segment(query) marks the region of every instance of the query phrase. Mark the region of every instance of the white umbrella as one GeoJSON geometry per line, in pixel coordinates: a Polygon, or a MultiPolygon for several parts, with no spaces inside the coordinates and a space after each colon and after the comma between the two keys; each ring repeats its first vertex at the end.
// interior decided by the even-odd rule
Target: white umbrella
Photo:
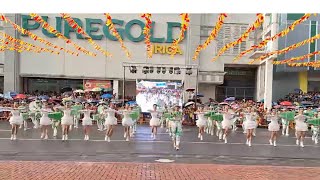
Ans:
{"type": "Polygon", "coordinates": [[[84,90],[78,89],[79,90],[75,90],[74,93],[84,93],[84,90]]]}

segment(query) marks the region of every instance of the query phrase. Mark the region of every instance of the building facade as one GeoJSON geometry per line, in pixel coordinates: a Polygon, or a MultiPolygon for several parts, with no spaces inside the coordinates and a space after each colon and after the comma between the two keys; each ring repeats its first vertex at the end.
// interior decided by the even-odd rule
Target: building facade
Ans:
{"type": "MultiPolygon", "coordinates": [[[[96,58],[81,53],[77,57],[61,51],[59,55],[48,53],[41,53],[6,51],[2,53],[3,71],[3,85],[4,91],[28,92],[35,91],[57,91],[66,86],[77,88],[83,87],[84,80],[107,81],[111,84],[114,93],[122,96],[124,87],[126,96],[135,96],[136,80],[156,80],[181,81],[185,89],[194,88],[204,95],[204,102],[209,98],[220,100],[231,97],[260,100],[264,98],[265,86],[261,86],[264,81],[261,75],[266,73],[263,66],[258,63],[249,66],[251,53],[235,63],[231,62],[235,56],[255,43],[257,37],[263,29],[259,29],[240,45],[230,49],[212,63],[212,59],[224,45],[239,38],[256,18],[255,14],[229,14],[216,40],[212,41],[209,47],[201,52],[197,60],[192,60],[195,49],[207,39],[218,18],[218,14],[190,14],[190,27],[187,32],[184,40],[180,43],[178,52],[172,59],[170,56],[172,40],[178,37],[180,29],[180,19],[179,14],[152,14],[153,26],[151,33],[151,41],[153,45],[153,56],[151,60],[147,58],[142,30],[144,26],[144,21],[139,14],[116,14],[112,15],[114,23],[123,38],[125,45],[132,54],[131,60],[127,58],[121,47],[120,43],[112,36],[105,24],[105,18],[103,14],[70,14],[102,48],[112,53],[112,57],[107,57],[95,49],[80,35],[76,32],[63,20],[59,14],[40,14],[47,22],[75,43],[96,54],[96,58]],[[159,73],[155,70],[151,73],[144,74],[142,70],[143,66],[154,67],[166,67],[166,73],[159,73]],[[169,73],[169,68],[181,67],[181,74],[169,73]],[[130,66],[138,66],[137,73],[130,73],[130,66]],[[192,67],[193,74],[187,75],[184,68],[192,67]],[[124,63],[130,65],[124,68],[124,63]]],[[[75,51],[74,47],[63,40],[53,36],[34,21],[26,14],[6,14],[6,17],[22,27],[60,47],[75,51]]],[[[37,46],[51,48],[43,44],[19,33],[8,23],[2,23],[3,31],[11,36],[37,46]]]]}

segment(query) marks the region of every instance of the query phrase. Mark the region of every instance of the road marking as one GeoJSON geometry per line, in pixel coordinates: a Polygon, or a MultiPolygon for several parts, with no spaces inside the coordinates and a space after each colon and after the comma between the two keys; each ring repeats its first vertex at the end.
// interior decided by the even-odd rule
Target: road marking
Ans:
{"type": "MultiPolygon", "coordinates": [[[[226,144],[222,142],[204,142],[206,141],[200,142],[195,142],[183,141],[180,143],[185,144],[203,144],[222,145],[245,145],[245,143],[228,143],[226,144]]],[[[277,147],[274,147],[269,144],[265,144],[257,143],[258,144],[253,143],[252,146],[270,146],[268,147],[276,148],[280,146],[289,147],[300,147],[294,144],[290,145],[291,144],[278,144],[277,147]]],[[[142,140],[134,141],[136,140],[132,140],[128,142],[133,142],[137,143],[141,142],[142,143],[173,143],[170,141],[162,141],[142,140]]],[[[18,139],[18,141],[59,141],[63,141],[60,139],[50,139],[46,140],[38,139],[18,139]]],[[[107,141],[103,140],[88,140],[91,142],[104,142],[108,143],[107,141]]],[[[306,147],[311,147],[320,148],[320,146],[318,145],[303,145],[306,147]]],[[[66,141],[80,141],[87,142],[82,139],[70,139],[66,141]]],[[[124,140],[111,140],[111,144],[113,142],[127,142],[124,140]]],[[[0,140],[10,140],[10,138],[0,138],[0,140]]]]}

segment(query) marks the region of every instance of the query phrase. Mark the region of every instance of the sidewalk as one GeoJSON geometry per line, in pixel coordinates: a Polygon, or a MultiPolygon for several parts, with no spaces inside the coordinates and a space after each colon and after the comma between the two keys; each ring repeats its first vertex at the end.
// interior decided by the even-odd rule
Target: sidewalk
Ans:
{"type": "Polygon", "coordinates": [[[40,180],[84,180],[88,179],[93,180],[99,179],[100,180],[143,180],[147,179],[158,180],[178,180],[182,179],[187,180],[211,180],[215,179],[219,180],[226,179],[248,179],[252,180],[255,179],[268,180],[285,179],[289,180],[294,179],[301,179],[316,180],[320,179],[320,168],[289,167],[275,166],[248,166],[204,164],[181,164],[165,163],[161,164],[157,163],[108,163],[74,162],[46,162],[36,161],[32,162],[14,161],[0,161],[0,180],[20,180],[25,179],[40,180]]]}

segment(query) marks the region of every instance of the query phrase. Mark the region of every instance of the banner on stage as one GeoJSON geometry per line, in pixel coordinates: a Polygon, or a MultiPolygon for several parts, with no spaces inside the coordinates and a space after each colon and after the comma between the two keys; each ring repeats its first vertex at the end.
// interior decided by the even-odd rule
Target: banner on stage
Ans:
{"type": "Polygon", "coordinates": [[[85,90],[90,90],[94,88],[101,88],[109,90],[112,90],[112,86],[111,81],[107,80],[83,80],[84,91],[85,90]]]}

